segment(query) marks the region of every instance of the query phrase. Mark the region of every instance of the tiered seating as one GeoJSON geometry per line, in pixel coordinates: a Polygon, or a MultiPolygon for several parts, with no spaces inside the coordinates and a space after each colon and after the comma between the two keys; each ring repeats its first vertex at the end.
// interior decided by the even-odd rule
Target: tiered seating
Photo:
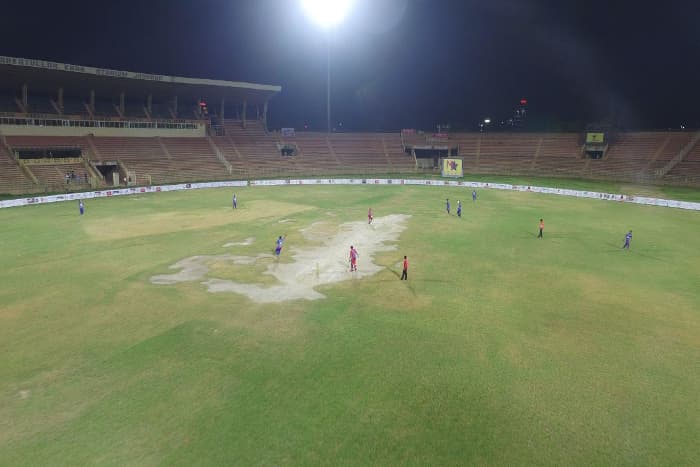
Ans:
{"type": "Polygon", "coordinates": [[[566,133],[560,134],[545,134],[539,135],[541,139],[540,149],[534,164],[532,172],[543,175],[566,176],[576,176],[580,174],[585,165],[585,160],[581,152],[580,137],[578,134],[566,133]]]}
{"type": "Polygon", "coordinates": [[[537,135],[526,134],[482,133],[481,138],[478,171],[482,173],[489,173],[520,174],[529,172],[535,155],[539,139],[537,135]]]}
{"type": "Polygon", "coordinates": [[[406,153],[402,144],[400,134],[394,133],[385,133],[381,135],[386,149],[386,153],[392,171],[403,172],[415,170],[415,161],[412,156],[406,153]]]}
{"type": "Polygon", "coordinates": [[[333,150],[341,166],[355,168],[362,171],[376,172],[387,171],[389,165],[389,161],[385,155],[381,135],[374,134],[352,133],[336,133],[330,135],[329,139],[333,150]]]}
{"type": "Polygon", "coordinates": [[[29,193],[37,191],[37,187],[30,179],[26,177],[22,170],[0,143],[0,193],[7,194],[12,194],[29,193]]]}
{"type": "Polygon", "coordinates": [[[665,181],[676,183],[700,185],[700,143],[697,143],[693,148],[686,156],[684,160],[675,166],[664,178],[665,181]]]}
{"type": "Polygon", "coordinates": [[[459,155],[463,160],[463,168],[466,173],[474,173],[478,172],[477,167],[477,156],[481,135],[481,133],[454,133],[450,135],[450,146],[457,146],[459,155]]]}
{"type": "Polygon", "coordinates": [[[301,132],[292,137],[279,137],[280,144],[295,144],[297,148],[297,153],[294,157],[298,171],[303,174],[324,173],[336,173],[340,172],[340,164],[337,158],[331,152],[327,137],[327,133],[313,132],[301,132]]]}
{"type": "Polygon", "coordinates": [[[85,180],[86,168],[81,164],[41,164],[43,165],[31,164],[29,168],[41,185],[49,191],[55,191],[65,189],[80,189],[89,187],[89,182],[85,180]],[[66,174],[71,172],[75,174],[76,178],[70,179],[70,183],[66,183],[66,174]]]}
{"type": "Polygon", "coordinates": [[[162,138],[163,143],[167,149],[171,156],[171,181],[186,181],[209,180],[226,178],[228,175],[226,168],[218,158],[206,138],[162,138]]]}
{"type": "Polygon", "coordinates": [[[649,166],[649,171],[653,172],[666,166],[670,160],[677,156],[680,152],[690,141],[693,135],[691,132],[669,132],[664,135],[665,140],[662,144],[661,149],[656,158],[649,166]]]}
{"type": "MultiPolygon", "coordinates": [[[[392,173],[411,172],[415,165],[413,158],[404,152],[400,133],[327,133],[301,132],[289,137],[267,133],[259,121],[251,121],[245,130],[239,121],[226,120],[226,136],[211,137],[212,146],[208,138],[179,138],[91,137],[103,161],[119,161],[136,175],[136,183],[143,183],[150,178],[153,183],[223,179],[227,178],[302,175],[392,173]],[[298,152],[293,156],[283,156],[278,149],[283,144],[295,144],[298,152]],[[235,170],[230,174],[217,156],[217,148],[235,170]]],[[[599,161],[588,161],[581,155],[581,134],[475,133],[458,133],[450,135],[448,146],[459,146],[459,155],[465,160],[465,173],[522,174],[536,174],[560,176],[590,176],[624,180],[637,179],[667,164],[693,137],[693,133],[652,132],[621,134],[610,146],[606,157],[599,161]]],[[[0,192],[28,192],[52,188],[65,188],[65,173],[72,170],[80,176],[86,170],[81,164],[30,164],[29,168],[40,183],[35,185],[4,148],[0,149],[0,192]]],[[[87,156],[92,152],[89,137],[7,136],[6,141],[12,148],[79,147],[87,156]]],[[[663,180],[675,183],[700,184],[700,143],[693,148],[684,161],[672,169],[663,180]]],[[[77,184],[72,180],[70,189],[77,184]]]]}
{"type": "Polygon", "coordinates": [[[419,132],[405,132],[402,134],[404,143],[407,146],[424,146],[428,145],[425,133],[419,132]]]}
{"type": "Polygon", "coordinates": [[[135,138],[113,137],[94,138],[94,143],[103,160],[108,161],[120,161],[125,164],[128,169],[136,172],[136,183],[142,183],[150,176],[153,183],[162,183],[170,181],[171,164],[167,156],[161,147],[158,138],[135,138]]]}
{"type": "Polygon", "coordinates": [[[241,176],[245,176],[248,169],[245,158],[244,160],[237,152],[235,144],[231,138],[227,136],[217,136],[212,138],[212,140],[221,153],[230,164],[233,170],[233,175],[240,174],[241,176]]]}
{"type": "Polygon", "coordinates": [[[648,132],[646,133],[622,133],[618,135],[618,139],[611,144],[604,159],[597,161],[591,161],[588,173],[595,177],[626,179],[635,179],[644,174],[649,163],[665,141],[666,133],[658,133],[648,132]]]}
{"type": "Polygon", "coordinates": [[[248,121],[245,129],[242,125],[242,122],[234,120],[225,120],[224,127],[227,135],[232,138],[242,157],[249,161],[249,167],[254,168],[259,175],[271,175],[297,172],[294,156],[282,156],[278,147],[278,141],[273,135],[268,135],[260,121],[248,121]]]}

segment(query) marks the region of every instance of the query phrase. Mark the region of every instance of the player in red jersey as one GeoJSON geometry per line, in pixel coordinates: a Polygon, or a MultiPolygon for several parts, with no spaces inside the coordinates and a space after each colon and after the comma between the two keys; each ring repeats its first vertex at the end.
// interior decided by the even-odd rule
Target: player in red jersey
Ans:
{"type": "Polygon", "coordinates": [[[350,258],[350,272],[357,271],[357,263],[358,253],[356,249],[352,246],[350,248],[349,260],[350,258]]]}

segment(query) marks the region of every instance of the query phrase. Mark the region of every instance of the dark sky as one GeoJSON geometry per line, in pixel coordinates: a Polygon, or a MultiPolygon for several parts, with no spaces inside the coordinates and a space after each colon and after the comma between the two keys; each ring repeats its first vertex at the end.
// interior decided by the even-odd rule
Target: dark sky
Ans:
{"type": "MultiPolygon", "coordinates": [[[[350,15],[332,37],[333,115],[349,129],[433,128],[438,122],[472,130],[482,118],[505,119],[522,96],[529,100],[530,126],[582,125],[611,119],[626,128],[700,127],[700,26],[700,1],[684,0],[666,2],[537,0],[357,0],[350,15]]],[[[326,36],[305,17],[297,0],[152,0],[108,2],[70,0],[46,2],[16,1],[4,6],[0,22],[0,54],[143,72],[279,84],[284,90],[271,102],[270,126],[325,127],[326,36]]]]}

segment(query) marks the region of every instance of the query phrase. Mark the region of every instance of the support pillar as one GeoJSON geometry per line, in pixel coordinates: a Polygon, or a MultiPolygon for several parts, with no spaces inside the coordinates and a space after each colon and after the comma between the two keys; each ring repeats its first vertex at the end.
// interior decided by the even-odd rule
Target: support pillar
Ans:
{"type": "Polygon", "coordinates": [[[263,107],[263,116],[262,116],[264,128],[267,130],[268,129],[267,122],[268,105],[268,101],[265,101],[263,107]]]}
{"type": "Polygon", "coordinates": [[[178,115],[178,96],[174,96],[172,102],[172,110],[175,116],[176,119],[178,115]]]}
{"type": "Polygon", "coordinates": [[[243,128],[246,128],[247,126],[247,100],[244,100],[243,102],[242,113],[242,124],[243,128]]]}
{"type": "Polygon", "coordinates": [[[57,104],[61,113],[62,114],[64,110],[64,90],[62,87],[58,89],[58,93],[57,100],[58,98],[57,104]]]}
{"type": "Polygon", "coordinates": [[[260,120],[260,108],[258,104],[256,104],[256,120],[260,120]]]}
{"type": "Polygon", "coordinates": [[[119,96],[119,110],[122,117],[124,116],[125,112],[125,93],[126,92],[122,91],[119,96]]]}
{"type": "Polygon", "coordinates": [[[91,112],[94,113],[95,111],[95,91],[93,90],[90,91],[89,105],[91,112]]]}
{"type": "Polygon", "coordinates": [[[152,115],[152,94],[149,93],[147,96],[147,103],[146,108],[147,106],[148,113],[152,115]]]}
{"type": "Polygon", "coordinates": [[[225,99],[223,98],[221,99],[219,117],[220,121],[220,125],[222,125],[224,124],[225,114],[225,99]]]}
{"type": "Polygon", "coordinates": [[[28,106],[28,86],[26,83],[22,85],[22,98],[21,98],[23,106],[25,107],[25,110],[28,106]]]}

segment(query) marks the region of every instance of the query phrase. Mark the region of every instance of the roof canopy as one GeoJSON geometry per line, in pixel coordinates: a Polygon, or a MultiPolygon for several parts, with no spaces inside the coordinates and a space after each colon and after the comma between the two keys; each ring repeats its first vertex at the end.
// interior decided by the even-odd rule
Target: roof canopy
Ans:
{"type": "Polygon", "coordinates": [[[29,92],[50,95],[54,95],[62,87],[66,96],[86,96],[93,89],[98,97],[116,96],[123,91],[129,97],[152,95],[154,99],[165,100],[177,95],[179,99],[192,100],[204,98],[214,102],[224,99],[230,103],[241,103],[245,101],[251,104],[262,104],[281,91],[281,86],[219,80],[168,76],[81,66],[48,61],[0,56],[0,90],[17,92],[24,84],[28,84],[29,92]]]}

